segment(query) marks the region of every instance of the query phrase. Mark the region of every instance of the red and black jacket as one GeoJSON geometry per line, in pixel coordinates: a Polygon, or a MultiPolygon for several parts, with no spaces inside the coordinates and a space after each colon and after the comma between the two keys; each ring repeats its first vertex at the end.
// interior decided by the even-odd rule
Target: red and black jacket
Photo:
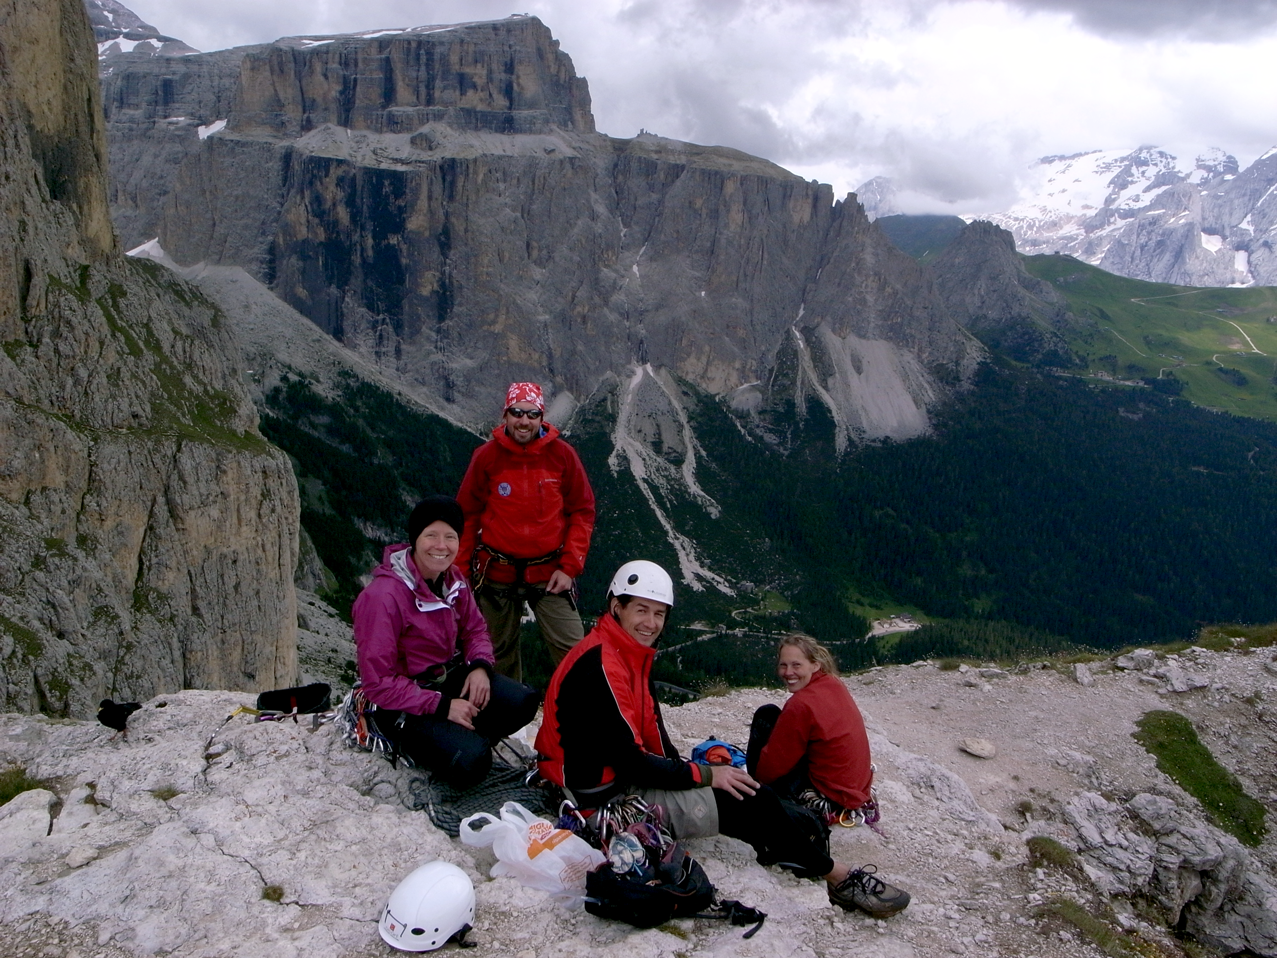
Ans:
{"type": "Polygon", "coordinates": [[[549,780],[570,790],[581,807],[596,807],[631,788],[688,789],[709,784],[703,768],[680,758],[666,730],[654,692],[651,674],[655,651],[632,638],[611,616],[605,615],[582,641],[576,645],[557,668],[546,694],[543,721],[536,740],[541,774],[549,780]]]}

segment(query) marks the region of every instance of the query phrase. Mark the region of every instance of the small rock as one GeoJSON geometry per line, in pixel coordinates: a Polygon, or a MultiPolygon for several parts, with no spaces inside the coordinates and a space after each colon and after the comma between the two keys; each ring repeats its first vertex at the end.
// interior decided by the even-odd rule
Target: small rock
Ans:
{"type": "Polygon", "coordinates": [[[996,754],[996,748],[992,742],[983,738],[965,738],[959,744],[959,748],[968,754],[985,759],[993,758],[996,754]]]}
{"type": "Polygon", "coordinates": [[[65,864],[72,869],[80,868],[97,859],[98,855],[98,851],[94,848],[86,846],[78,846],[69,853],[64,860],[65,864]]]}
{"type": "Polygon", "coordinates": [[[1277,674],[1277,660],[1269,660],[1264,663],[1264,668],[1271,673],[1277,674]]]}
{"type": "Polygon", "coordinates": [[[1118,668],[1126,670],[1146,671],[1154,667],[1156,660],[1156,653],[1148,649],[1136,649],[1132,653],[1121,655],[1115,660],[1115,664],[1118,668]]]}
{"type": "Polygon", "coordinates": [[[993,679],[1009,677],[1009,673],[1001,669],[995,668],[982,668],[978,670],[981,677],[985,679],[993,679]]]}
{"type": "Polygon", "coordinates": [[[1092,687],[1095,683],[1093,675],[1089,667],[1086,663],[1076,663],[1073,669],[1075,681],[1080,685],[1084,687],[1092,687]]]}
{"type": "Polygon", "coordinates": [[[960,674],[964,674],[970,670],[969,666],[964,663],[959,665],[957,670],[960,674]]]}

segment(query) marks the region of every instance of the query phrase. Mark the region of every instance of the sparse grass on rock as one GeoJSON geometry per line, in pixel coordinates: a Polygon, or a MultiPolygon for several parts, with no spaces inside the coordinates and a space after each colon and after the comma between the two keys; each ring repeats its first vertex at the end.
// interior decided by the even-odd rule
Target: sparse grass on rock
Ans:
{"type": "Polygon", "coordinates": [[[1264,806],[1246,793],[1237,777],[1220,765],[1200,740],[1191,722],[1184,716],[1171,711],[1155,710],[1146,713],[1137,723],[1137,730],[1132,736],[1156,759],[1157,767],[1201,803],[1209,819],[1216,825],[1250,847],[1258,847],[1267,831],[1264,806]]]}
{"type": "Polygon", "coordinates": [[[1075,928],[1105,954],[1114,958],[1135,958],[1146,955],[1160,955],[1161,951],[1139,946],[1147,943],[1137,942],[1083,905],[1070,899],[1060,899],[1048,905],[1046,910],[1075,928]]]}
{"type": "Polygon", "coordinates": [[[1058,841],[1047,836],[1040,835],[1029,838],[1026,842],[1031,867],[1051,867],[1080,874],[1081,870],[1077,857],[1074,852],[1058,841]]]}
{"type": "Polygon", "coordinates": [[[1245,651],[1277,645],[1277,622],[1261,625],[1247,625],[1229,624],[1208,626],[1199,631],[1196,642],[1199,646],[1216,651],[1245,651]]]}
{"type": "Polygon", "coordinates": [[[46,787],[44,782],[29,775],[26,768],[19,765],[11,765],[0,771],[0,806],[5,805],[19,794],[23,792],[46,787]]]}

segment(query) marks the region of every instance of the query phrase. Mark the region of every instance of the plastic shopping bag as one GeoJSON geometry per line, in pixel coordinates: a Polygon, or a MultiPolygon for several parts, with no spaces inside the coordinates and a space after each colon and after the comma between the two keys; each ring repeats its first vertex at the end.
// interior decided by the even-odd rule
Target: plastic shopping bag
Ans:
{"type": "Polygon", "coordinates": [[[513,876],[526,886],[542,890],[564,900],[583,899],[587,873],[605,861],[605,855],[572,832],[556,828],[548,821],[538,817],[517,802],[507,802],[502,807],[499,819],[488,813],[478,813],[463,820],[460,826],[460,837],[463,843],[475,847],[492,847],[498,861],[491,871],[492,877],[513,876]]]}

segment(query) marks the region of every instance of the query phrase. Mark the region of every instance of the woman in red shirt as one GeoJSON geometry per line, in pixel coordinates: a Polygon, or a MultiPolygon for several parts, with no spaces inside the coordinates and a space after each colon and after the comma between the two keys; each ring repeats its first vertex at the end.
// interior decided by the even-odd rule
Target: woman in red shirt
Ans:
{"type": "Polygon", "coordinates": [[[753,716],[746,766],[754,777],[787,797],[823,815],[828,823],[850,826],[878,821],[877,807],[872,786],[874,768],[870,760],[870,747],[861,713],[840,678],[831,653],[810,636],[794,632],[780,640],[778,673],[792,694],[782,710],[774,705],[764,705],[753,716]]]}

